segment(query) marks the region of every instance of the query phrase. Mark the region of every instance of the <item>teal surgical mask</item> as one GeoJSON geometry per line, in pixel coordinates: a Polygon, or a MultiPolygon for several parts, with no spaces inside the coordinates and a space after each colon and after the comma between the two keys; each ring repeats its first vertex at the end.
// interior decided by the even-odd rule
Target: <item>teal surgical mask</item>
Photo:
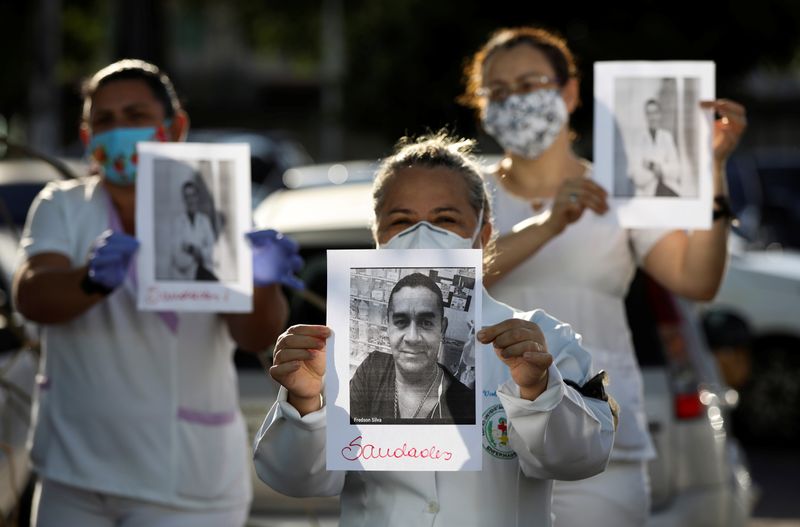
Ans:
{"type": "Polygon", "coordinates": [[[152,141],[167,142],[166,128],[170,125],[166,122],[159,127],[117,128],[93,135],[87,148],[88,157],[95,161],[102,169],[105,179],[114,184],[122,186],[129,186],[135,183],[138,160],[136,146],[137,142],[152,141]]]}

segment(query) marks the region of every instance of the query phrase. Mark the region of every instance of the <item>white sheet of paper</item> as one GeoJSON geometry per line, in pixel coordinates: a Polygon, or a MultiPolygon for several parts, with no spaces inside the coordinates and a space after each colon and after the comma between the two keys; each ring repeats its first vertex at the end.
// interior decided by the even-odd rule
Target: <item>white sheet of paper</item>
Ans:
{"type": "Polygon", "coordinates": [[[136,236],[141,244],[137,260],[138,307],[143,310],[227,312],[248,312],[252,310],[252,253],[243,234],[250,229],[250,157],[248,144],[219,144],[160,142],[138,143],[138,168],[136,184],[136,236]]]}
{"type": "MultiPolygon", "coordinates": [[[[328,324],[334,335],[328,340],[325,391],[327,411],[327,469],[332,470],[390,470],[431,471],[480,470],[482,457],[481,416],[481,397],[472,396],[469,405],[434,407],[431,412],[432,419],[398,419],[397,391],[393,381],[384,381],[383,373],[395,377],[394,356],[403,357],[408,369],[419,365],[421,355],[401,353],[433,350],[433,338],[419,336],[404,317],[404,305],[420,310],[409,319],[422,321],[423,328],[430,324],[428,305],[433,302],[427,292],[433,289],[417,285],[399,288],[393,300],[395,314],[390,321],[387,311],[390,293],[397,281],[416,272],[429,278],[411,277],[427,283],[431,279],[441,291],[447,323],[442,346],[437,353],[437,362],[459,380],[481,387],[480,353],[460,355],[466,343],[475,344],[475,328],[481,328],[482,251],[474,249],[444,250],[383,250],[329,250],[327,254],[328,276],[328,324]],[[368,415],[351,416],[351,378],[358,380],[369,370],[368,383],[354,383],[355,397],[372,405],[368,415]],[[463,424],[449,424],[435,421],[449,414],[462,416],[463,424]],[[365,368],[356,374],[369,356],[371,364],[389,365],[381,369],[365,368]],[[419,295],[419,300],[403,304],[403,295],[419,295]],[[466,366],[465,359],[474,363],[474,370],[466,366]]],[[[430,394],[439,391],[432,381],[430,394]]],[[[457,389],[464,393],[464,387],[456,386],[451,394],[457,389]]],[[[445,401],[446,391],[437,401],[445,401]]],[[[448,376],[443,369],[440,378],[448,376]]]]}
{"type": "Polygon", "coordinates": [[[709,61],[666,61],[662,62],[617,61],[594,63],[594,172],[596,180],[609,192],[610,213],[625,228],[667,228],[710,229],[712,214],[712,152],[713,112],[701,109],[698,102],[715,99],[715,64],[709,61]]]}

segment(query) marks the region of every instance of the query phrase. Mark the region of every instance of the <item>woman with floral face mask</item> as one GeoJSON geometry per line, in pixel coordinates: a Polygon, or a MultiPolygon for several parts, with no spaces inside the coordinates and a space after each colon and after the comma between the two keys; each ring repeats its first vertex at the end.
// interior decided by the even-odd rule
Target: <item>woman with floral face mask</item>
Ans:
{"type": "MultiPolygon", "coordinates": [[[[347,472],[325,470],[325,405],[321,396],[326,360],[326,339],[332,334],[327,326],[292,326],[277,340],[271,376],[282,385],[278,398],[257,435],[255,446],[255,467],[261,479],[280,492],[296,496],[341,495],[341,525],[550,526],[551,478],[579,479],[602,471],[607,462],[614,434],[613,415],[601,389],[595,398],[582,395],[593,383],[590,360],[572,329],[538,309],[524,314],[483,295],[483,327],[476,335],[481,344],[474,352],[483,354],[483,385],[475,389],[483,398],[483,422],[491,428],[484,434],[482,472],[347,472]]],[[[398,152],[384,161],[373,185],[376,244],[382,248],[428,248],[487,247],[491,239],[490,206],[479,169],[459,144],[438,136],[400,147],[398,152]]]]}
{"type": "Polygon", "coordinates": [[[27,319],[41,325],[42,353],[32,420],[31,458],[38,476],[31,525],[38,527],[67,526],[98,527],[145,525],[149,527],[188,525],[195,527],[237,526],[245,524],[251,499],[250,474],[243,448],[246,432],[239,406],[233,355],[234,348],[257,352],[267,348],[284,327],[289,310],[280,285],[297,285],[292,273],[298,267],[297,245],[273,231],[248,232],[253,251],[253,311],[239,314],[140,311],[137,307],[138,282],[132,269],[139,243],[136,237],[136,143],[149,140],[181,141],[187,131],[188,119],[166,74],[153,64],[125,58],[100,70],[87,81],[80,133],[93,164],[93,174],[73,180],[49,182],[32,204],[23,235],[14,285],[15,305],[27,319]]]}
{"type": "MultiPolygon", "coordinates": [[[[623,526],[644,525],[650,509],[646,461],[656,455],[646,427],[642,396],[642,380],[631,342],[624,309],[624,298],[638,264],[669,290],[692,299],[709,300],[715,295],[724,272],[729,219],[724,206],[709,231],[624,230],[602,215],[608,210],[606,191],[592,180],[592,165],[572,151],[568,117],[578,104],[578,74],[573,57],[564,40],[546,30],[525,27],[497,30],[474,56],[466,69],[467,89],[461,101],[476,109],[486,131],[505,149],[505,157],[492,171],[491,182],[499,236],[496,255],[485,275],[492,294],[502,301],[520,307],[540,306],[559,318],[569,321],[582,335],[597,367],[610,372],[610,392],[621,406],[620,424],[609,469],[604,473],[584,481],[555,484],[553,508],[558,525],[596,525],[623,526]]],[[[702,107],[721,114],[714,131],[714,193],[721,205],[726,202],[725,162],[746,126],[744,107],[727,99],[701,103],[702,107]]]]}

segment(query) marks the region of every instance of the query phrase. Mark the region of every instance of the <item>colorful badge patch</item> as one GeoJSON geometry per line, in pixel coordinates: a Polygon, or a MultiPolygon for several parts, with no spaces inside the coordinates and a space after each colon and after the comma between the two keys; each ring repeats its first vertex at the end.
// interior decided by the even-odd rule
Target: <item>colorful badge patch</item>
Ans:
{"type": "Polygon", "coordinates": [[[508,421],[502,404],[495,404],[484,411],[482,423],[483,437],[483,446],[486,451],[493,456],[500,459],[512,459],[516,457],[516,453],[511,448],[509,443],[508,428],[508,421]]]}

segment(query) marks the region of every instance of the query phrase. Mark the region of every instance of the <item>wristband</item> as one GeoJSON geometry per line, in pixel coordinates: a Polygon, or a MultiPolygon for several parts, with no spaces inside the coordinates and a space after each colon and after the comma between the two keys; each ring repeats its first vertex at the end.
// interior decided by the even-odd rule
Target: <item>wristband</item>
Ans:
{"type": "Polygon", "coordinates": [[[114,290],[105,286],[91,279],[87,270],[87,272],[81,280],[80,285],[81,290],[86,294],[90,296],[96,294],[106,296],[114,290]]]}
{"type": "Polygon", "coordinates": [[[730,218],[732,221],[736,219],[727,197],[722,195],[714,196],[714,202],[715,206],[713,210],[712,221],[715,221],[721,218],[730,218]]]}
{"type": "Polygon", "coordinates": [[[579,385],[573,381],[564,378],[564,383],[572,387],[584,396],[605,401],[608,401],[608,397],[604,387],[608,381],[608,374],[603,370],[602,370],[582,386],[579,385]]]}

